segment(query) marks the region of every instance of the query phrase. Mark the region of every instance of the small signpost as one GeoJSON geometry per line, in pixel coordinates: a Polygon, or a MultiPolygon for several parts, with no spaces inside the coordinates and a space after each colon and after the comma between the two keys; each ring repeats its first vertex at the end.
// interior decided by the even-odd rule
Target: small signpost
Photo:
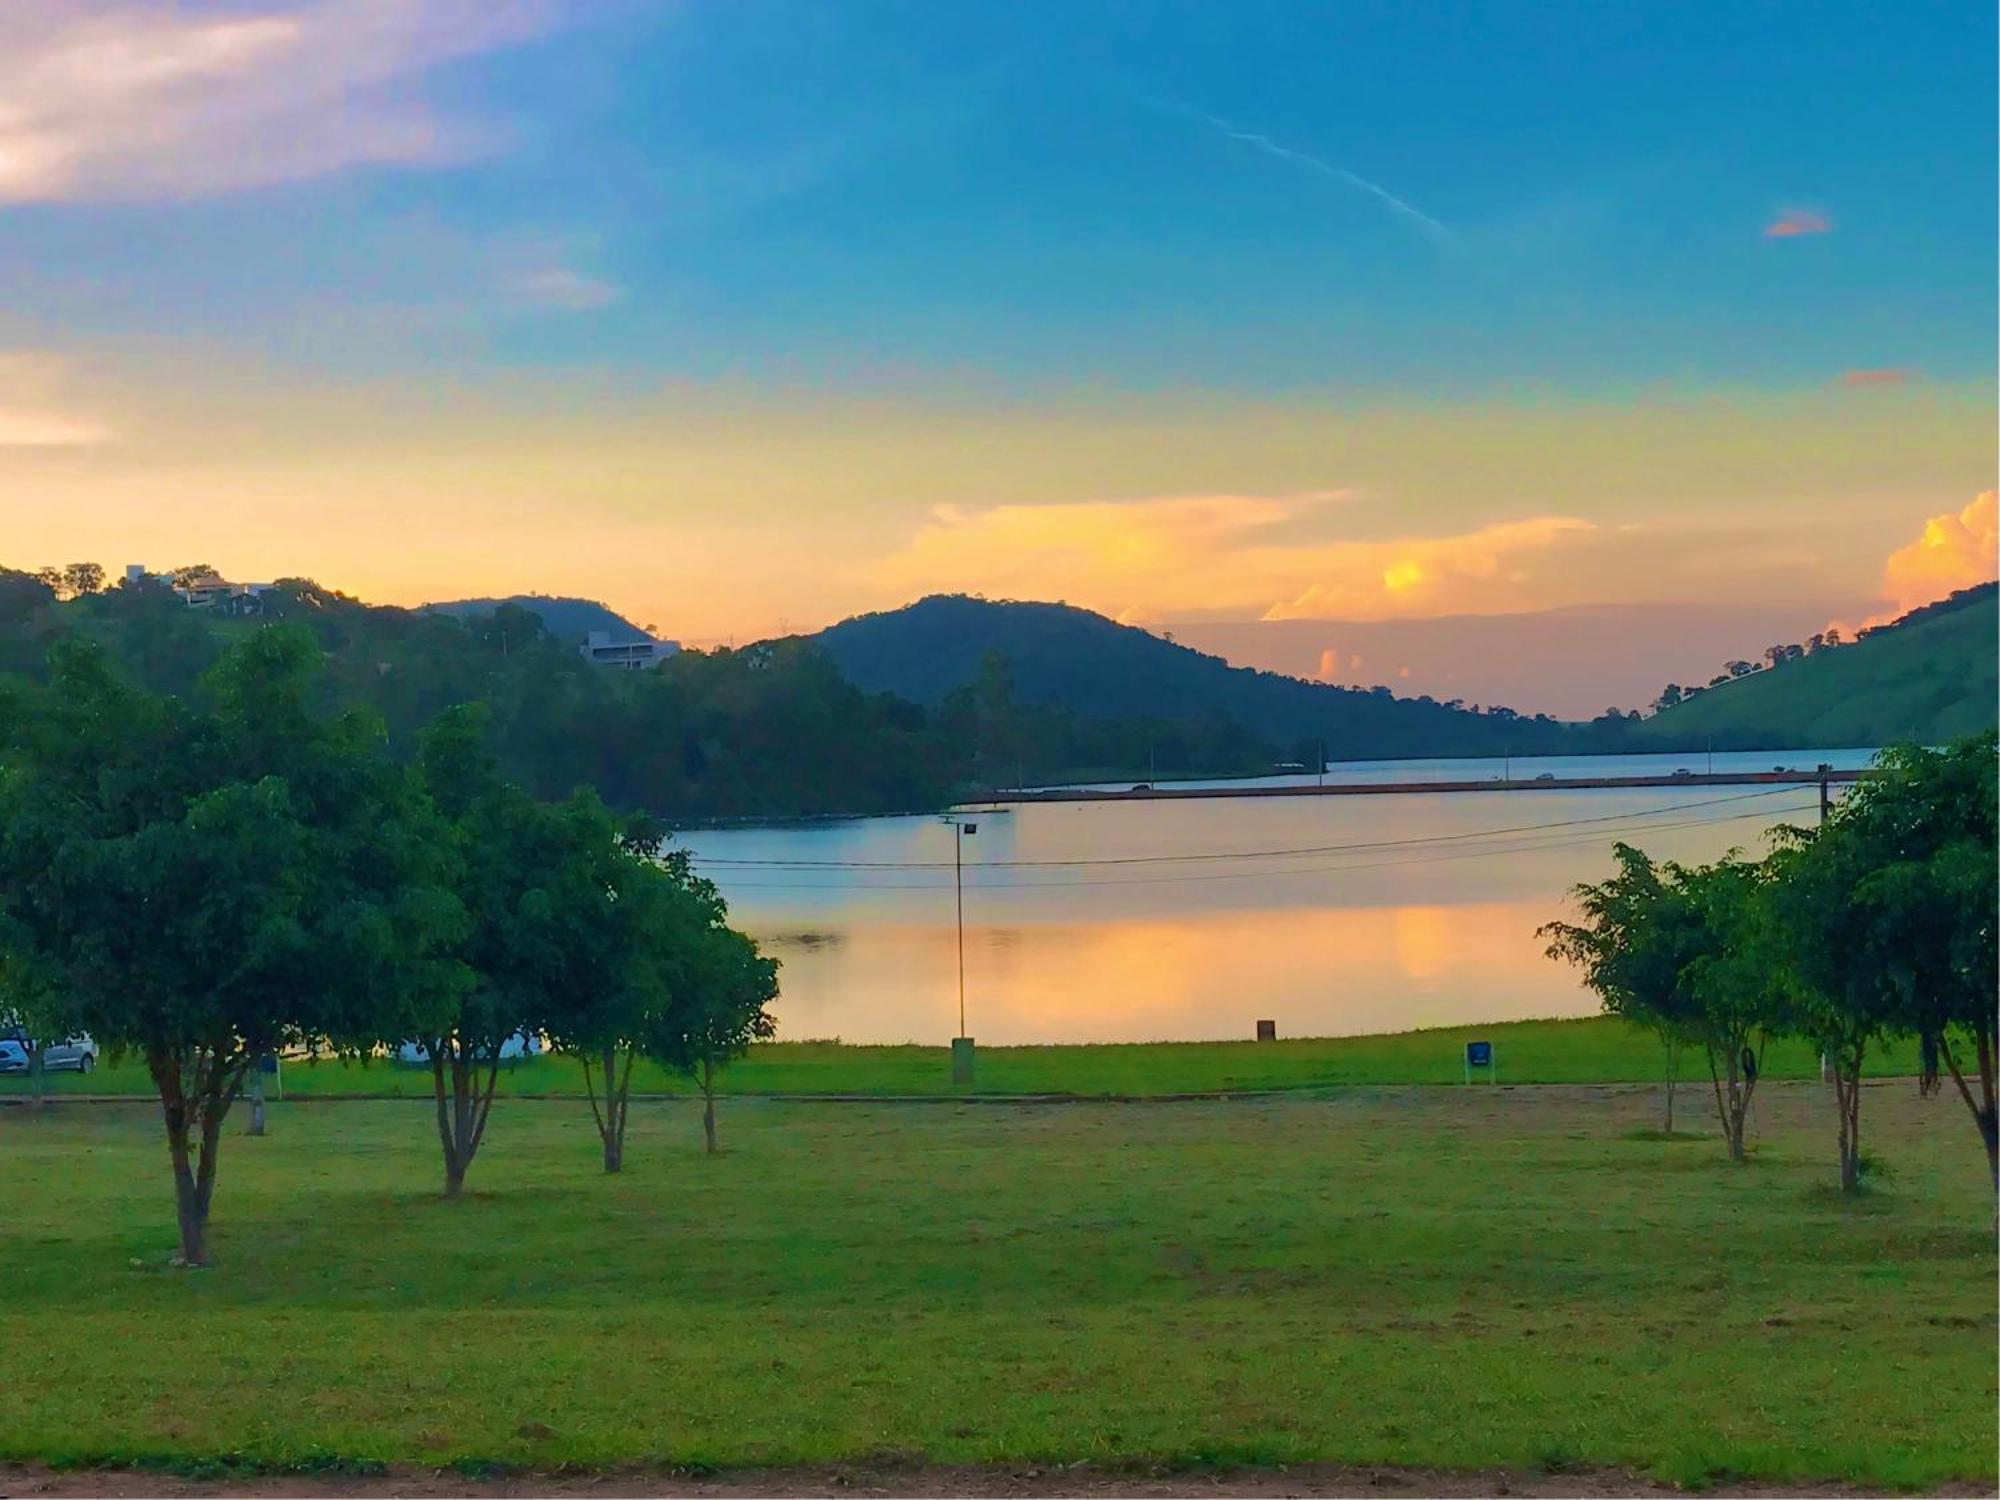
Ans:
{"type": "Polygon", "coordinates": [[[1475,1070],[1485,1073],[1490,1082],[1497,1083],[1497,1066],[1491,1041],[1467,1041],[1464,1050],[1465,1082],[1469,1085],[1475,1070]]]}

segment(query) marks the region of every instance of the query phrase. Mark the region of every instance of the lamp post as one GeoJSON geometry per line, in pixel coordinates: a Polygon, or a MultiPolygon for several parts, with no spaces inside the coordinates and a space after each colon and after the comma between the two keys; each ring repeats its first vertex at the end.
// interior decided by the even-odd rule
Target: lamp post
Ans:
{"type": "Polygon", "coordinates": [[[954,829],[954,880],[956,915],[957,973],[959,1022],[958,1033],[952,1042],[953,1083],[971,1083],[973,1074],[973,1041],[966,1032],[963,877],[963,842],[967,836],[977,836],[977,822],[947,815],[942,819],[954,829]]]}

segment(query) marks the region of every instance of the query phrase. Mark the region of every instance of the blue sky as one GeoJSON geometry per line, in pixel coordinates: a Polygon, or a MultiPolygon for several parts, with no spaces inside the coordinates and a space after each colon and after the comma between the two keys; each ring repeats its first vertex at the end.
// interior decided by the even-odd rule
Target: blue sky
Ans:
{"type": "Polygon", "coordinates": [[[0,24],[0,336],[0,510],[38,553],[186,546],[243,572],[318,572],[390,598],[532,585],[595,592],[698,636],[829,618],[928,587],[1064,588],[1131,618],[1290,615],[1309,596],[1359,616],[1574,605],[1579,567],[1610,596],[1700,600],[1744,591],[1729,556],[1770,558],[1770,591],[1834,611],[1872,599],[1889,553],[1991,485],[1995,227],[1994,16],[1986,4],[1316,4],[1028,3],[250,0],[230,5],[18,0],[0,24]],[[1105,535],[1168,555],[1256,546],[1236,591],[1088,567],[1105,535]],[[739,562],[732,588],[674,599],[603,560],[674,545],[739,562]],[[455,546],[371,557],[351,537],[372,503],[455,534],[455,546]],[[1431,589],[1387,590],[1380,543],[1458,562],[1431,589]],[[1239,502],[1227,541],[1189,530],[1189,498],[1239,502]],[[1605,555],[1539,566],[1524,554],[1585,544],[1605,555]],[[1660,546],[1619,543],[1631,528],[1666,528],[1660,546]],[[1818,524],[1854,540],[1785,541],[1818,524]]]}

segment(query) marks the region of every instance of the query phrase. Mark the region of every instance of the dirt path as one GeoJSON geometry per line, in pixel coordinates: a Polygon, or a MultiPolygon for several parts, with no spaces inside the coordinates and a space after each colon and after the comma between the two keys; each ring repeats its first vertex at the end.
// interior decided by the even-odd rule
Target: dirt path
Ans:
{"type": "MultiPolygon", "coordinates": [[[[1074,1466],[955,1466],[854,1464],[758,1469],[702,1476],[639,1468],[597,1472],[516,1473],[479,1479],[447,1470],[397,1469],[375,1474],[252,1475],[197,1479],[144,1470],[90,1469],[57,1471],[35,1466],[0,1465],[0,1500],[5,1497],[272,1496],[286,1497],[753,1496],[1183,1497],[1576,1496],[1634,1497],[1680,1494],[1673,1486],[1619,1469],[1579,1469],[1560,1472],[1487,1470],[1464,1471],[1315,1465],[1157,1474],[1074,1466]]],[[[1770,1484],[1721,1481],[1702,1493],[1715,1496],[1855,1496],[1878,1493],[1838,1484],[1770,1484]]],[[[1992,1495],[1992,1487],[1968,1483],[1932,1492],[1957,1496],[1992,1495]]]]}

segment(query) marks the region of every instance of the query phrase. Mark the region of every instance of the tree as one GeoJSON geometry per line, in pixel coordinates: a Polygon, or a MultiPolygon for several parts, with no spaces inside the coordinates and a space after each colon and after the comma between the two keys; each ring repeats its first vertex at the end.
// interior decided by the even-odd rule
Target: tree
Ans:
{"type": "Polygon", "coordinates": [[[1896,747],[1878,758],[1878,775],[1856,785],[1811,839],[1793,835],[1787,912],[1800,926],[1798,963],[1842,1012],[1842,1025],[1916,1035],[1925,1061],[1925,1087],[1935,1089],[1941,1062],[1972,1117],[2000,1194],[2000,1117],[1996,1116],[1995,1002],[1996,958],[1996,735],[1992,729],[1937,750],[1896,747]]]}
{"type": "Polygon", "coordinates": [[[1661,868],[1639,849],[1619,842],[1613,851],[1618,873],[1602,883],[1577,885],[1572,894],[1585,919],[1579,924],[1551,922],[1536,934],[1548,941],[1548,956],[1581,967],[1586,985],[1600,996],[1605,1011],[1650,1029],[1660,1037],[1665,1049],[1665,1132],[1672,1134],[1680,1049],[1699,1034],[1699,1018],[1683,976],[1697,951],[1698,918],[1685,894],[1664,880],[1661,868]]]}
{"type": "Polygon", "coordinates": [[[608,1174],[622,1170],[632,1066],[652,1030],[661,1024],[689,978],[690,959],[721,907],[713,885],[693,875],[687,851],[663,852],[658,834],[636,825],[620,833],[590,794],[573,798],[564,811],[570,835],[565,861],[522,906],[521,946],[548,995],[545,1023],[554,1044],[579,1059],[608,1174]]]}
{"type": "Polygon", "coordinates": [[[503,779],[482,740],[487,716],[478,708],[466,707],[444,713],[422,736],[418,767],[419,781],[450,828],[452,880],[466,921],[458,934],[460,965],[454,981],[411,990],[381,1039],[392,1046],[414,1041],[432,1073],[436,1123],[443,1160],[445,1197],[457,1197],[487,1131],[503,1054],[510,1043],[541,1031],[551,965],[535,949],[548,929],[545,881],[563,879],[568,836],[560,811],[542,806],[503,779]]]}
{"type": "Polygon", "coordinates": [[[1772,860],[1774,878],[1769,889],[1775,935],[1781,943],[1792,995],[1793,1028],[1819,1046],[1833,1079],[1837,1109],[1839,1175],[1843,1191],[1858,1190],[1861,1176],[1860,1123],[1861,1077],[1868,1048],[1889,1026],[1890,1009],[1878,981],[1881,955],[1873,951],[1880,935],[1856,902],[1868,852],[1839,825],[1816,829],[1782,829],[1772,860]]]}
{"type": "Polygon", "coordinates": [[[1780,1028],[1786,1013],[1787,992],[1764,894],[1771,874],[1766,864],[1744,861],[1733,853],[1712,865],[1693,867],[1668,866],[1670,880],[1691,903],[1698,919],[1694,953],[1683,973],[1695,1005],[1696,1028],[1710,1072],[1729,1156],[1736,1161],[1746,1160],[1746,1124],[1768,1037],[1780,1028]]]}
{"type": "Polygon", "coordinates": [[[69,596],[74,598],[97,593],[104,587],[105,569],[95,562],[80,562],[67,565],[63,571],[64,586],[69,596]]]}
{"type": "Polygon", "coordinates": [[[1663,710],[1674,706],[1682,701],[1683,693],[1681,686],[1675,683],[1668,683],[1655,702],[1655,708],[1663,710]]]}
{"type": "Polygon", "coordinates": [[[1654,862],[1642,852],[1620,843],[1613,850],[1619,869],[1609,881],[1575,889],[1586,920],[1580,924],[1551,923],[1541,929],[1552,957],[1578,964],[1610,1013],[1624,1015],[1657,1031],[1668,1047],[1670,1078],[1679,1045],[1699,1045],[1708,1065],[1726,1146],[1733,1160],[1744,1160],[1746,1123],[1767,1035],[1781,1018],[1783,990],[1773,963],[1768,917],[1759,897],[1769,877],[1764,867],[1731,856],[1703,868],[1654,862]]]}
{"type": "Polygon", "coordinates": [[[358,717],[325,718],[313,709],[317,650],[299,633],[272,629],[236,647],[205,680],[200,705],[150,694],[117,680],[95,647],[59,642],[34,712],[0,720],[8,769],[0,784],[0,958],[104,1045],[141,1056],[158,1089],[175,1185],[182,1262],[205,1265],[221,1125],[256,1059],[287,1046],[354,1029],[371,1004],[377,979],[422,965],[410,914],[425,904],[410,880],[424,841],[401,818],[406,775],[380,754],[380,732],[358,717]]]}
{"type": "Polygon", "coordinates": [[[1725,669],[1729,677],[1736,678],[1751,674],[1756,670],[1754,664],[1746,660],[1737,659],[1725,663],[1725,669]]]}
{"type": "Polygon", "coordinates": [[[752,939],[721,924],[722,908],[717,901],[714,924],[707,927],[690,954],[683,987],[649,1036],[646,1051],[656,1060],[696,1081],[704,1098],[703,1122],[706,1151],[716,1152],[715,1075],[729,1061],[744,1054],[752,1042],[775,1035],[775,1020],[765,1008],[777,995],[777,961],[761,955],[752,939]]]}

